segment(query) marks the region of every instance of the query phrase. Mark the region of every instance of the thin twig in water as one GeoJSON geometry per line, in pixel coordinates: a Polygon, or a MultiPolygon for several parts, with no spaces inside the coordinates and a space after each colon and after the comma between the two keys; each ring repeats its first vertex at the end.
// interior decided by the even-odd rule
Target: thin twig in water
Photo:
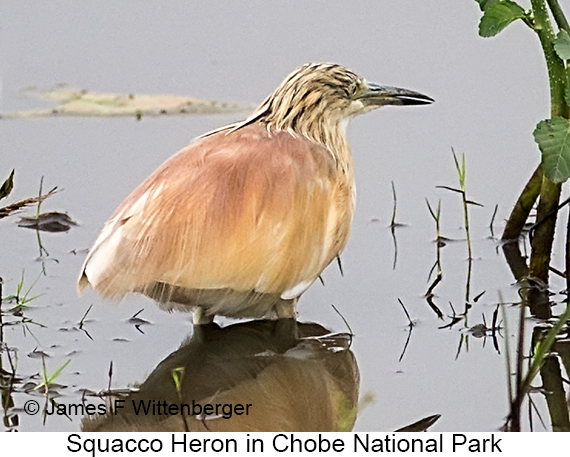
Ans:
{"type": "Polygon", "coordinates": [[[394,181],[391,182],[393,201],[393,208],[391,221],[390,226],[391,233],[394,247],[394,251],[393,270],[397,269],[396,268],[398,255],[398,248],[396,234],[396,228],[404,226],[405,225],[400,223],[396,222],[397,205],[397,198],[395,186],[394,181]]]}
{"type": "Polygon", "coordinates": [[[441,214],[441,200],[439,200],[436,211],[433,210],[428,200],[426,198],[426,203],[431,216],[434,219],[436,227],[436,261],[434,265],[430,271],[428,275],[428,281],[431,276],[434,270],[437,269],[438,274],[442,272],[441,263],[441,242],[440,222],[441,214]]]}
{"type": "Polygon", "coordinates": [[[400,363],[404,356],[410,341],[412,331],[415,326],[415,325],[410,316],[404,304],[400,298],[398,298],[398,301],[402,307],[408,319],[408,333],[406,341],[401,354],[398,361],[399,361],[400,363]]]}
{"type": "MultiPolygon", "coordinates": [[[[547,430],[547,426],[545,422],[542,417],[542,416],[535,403],[531,396],[529,396],[529,410],[531,406],[537,416],[542,425],[543,429],[547,430]]],[[[530,430],[533,431],[532,418],[529,411],[529,416],[530,430]]]]}
{"type": "Polygon", "coordinates": [[[427,296],[432,295],[433,297],[433,291],[442,279],[442,274],[440,270],[436,276],[436,277],[432,283],[428,288],[425,295],[427,296]]]}
{"type": "Polygon", "coordinates": [[[393,198],[393,210],[392,215],[391,222],[390,226],[393,228],[398,225],[396,222],[397,201],[395,186],[393,181],[391,181],[392,190],[393,198]]]}
{"type": "Polygon", "coordinates": [[[492,216],[489,226],[490,231],[491,235],[491,238],[495,239],[494,230],[494,223],[498,209],[498,204],[496,204],[492,216]]]}
{"type": "Polygon", "coordinates": [[[498,325],[498,316],[500,305],[499,303],[495,309],[493,313],[491,332],[492,332],[491,337],[492,335],[494,347],[498,354],[500,354],[500,349],[498,343],[497,333],[498,333],[500,329],[498,325]]]}
{"type": "Polygon", "coordinates": [[[111,359],[108,374],[108,391],[111,392],[112,379],[113,373],[113,362],[111,359]]]}
{"type": "Polygon", "coordinates": [[[460,193],[462,197],[463,210],[464,216],[464,228],[466,233],[466,237],[468,254],[468,267],[466,283],[465,302],[465,312],[466,318],[465,322],[467,326],[467,312],[470,307],[470,283],[472,271],[472,262],[473,260],[470,228],[468,206],[470,204],[478,206],[483,206],[483,205],[467,199],[466,192],[466,169],[465,154],[462,154],[462,159],[460,164],[454,149],[451,148],[453,158],[460,185],[460,189],[456,189],[446,186],[438,186],[438,187],[460,193]]]}
{"type": "MultiPolygon", "coordinates": [[[[38,197],[38,201],[36,211],[36,219],[39,219],[41,214],[41,208],[42,200],[41,198],[43,190],[43,184],[44,176],[42,176],[40,180],[40,184],[38,197]]],[[[49,253],[44,247],[42,243],[39,229],[36,229],[37,240],[39,248],[39,257],[41,258],[44,252],[47,257],[49,257],[49,253]]],[[[44,274],[45,276],[45,269],[44,274]]]]}
{"type": "Polygon", "coordinates": [[[400,298],[398,298],[398,301],[402,307],[407,317],[409,322],[409,326],[412,327],[414,326],[414,324],[404,304],[400,298]]]}
{"type": "Polygon", "coordinates": [[[549,265],[549,270],[556,274],[564,279],[566,279],[566,274],[563,272],[557,269],[556,268],[549,265]]]}
{"type": "Polygon", "coordinates": [[[79,323],[79,329],[82,329],[86,318],[88,314],[91,310],[93,306],[93,304],[91,304],[86,311],[81,319],[79,323]]]}
{"type": "Polygon", "coordinates": [[[335,312],[340,316],[348,330],[350,337],[349,346],[348,344],[348,349],[350,349],[353,340],[354,334],[348,322],[344,316],[340,312],[336,307],[334,304],[330,304],[335,312]]]}
{"type": "MultiPolygon", "coordinates": [[[[337,263],[341,276],[345,277],[344,276],[344,273],[341,260],[340,255],[337,255],[336,257],[337,263]]],[[[324,286],[324,283],[323,284],[324,286]]]]}
{"type": "MultiPolygon", "coordinates": [[[[453,148],[452,147],[452,152],[454,161],[458,175],[461,188],[461,192],[463,204],[464,216],[464,225],[466,233],[467,244],[468,250],[468,259],[471,264],[471,262],[473,257],[472,252],[470,232],[469,217],[468,209],[467,205],[466,188],[465,181],[466,183],[466,173],[465,156],[466,155],[462,154],[462,160],[461,167],[458,161],[457,157],[453,148]]],[[[469,301],[469,292],[467,289],[466,296],[466,301],[469,301]]],[[[468,285],[469,283],[470,276],[468,276],[468,285]]]]}
{"type": "Polygon", "coordinates": [[[450,323],[443,326],[438,327],[438,329],[452,328],[452,327],[463,319],[463,316],[458,316],[451,302],[449,302],[450,307],[452,311],[452,315],[447,317],[451,318],[450,319],[450,323]]]}
{"type": "Polygon", "coordinates": [[[84,332],[87,336],[89,339],[93,340],[93,339],[87,330],[83,328],[85,321],[86,318],[88,314],[91,310],[93,306],[93,304],[91,304],[86,311],[78,324],[78,328],[84,332]]]}
{"type": "Polygon", "coordinates": [[[390,228],[393,242],[394,249],[393,266],[393,270],[395,270],[397,265],[398,251],[398,246],[397,242],[396,233],[394,226],[390,226],[392,227],[390,228]]]}
{"type": "Polygon", "coordinates": [[[439,319],[444,319],[444,314],[439,308],[433,301],[434,296],[433,291],[437,285],[442,279],[442,272],[438,270],[437,276],[429,287],[425,295],[426,300],[428,304],[436,314],[439,319]]]}
{"type": "Polygon", "coordinates": [[[483,291],[480,293],[475,297],[474,296],[473,302],[476,303],[486,292],[487,291],[483,291]]]}
{"type": "Polygon", "coordinates": [[[36,212],[36,218],[40,218],[39,217],[41,213],[41,207],[42,199],[41,199],[43,188],[43,184],[44,176],[41,176],[40,183],[38,198],[38,200],[36,212]]]}

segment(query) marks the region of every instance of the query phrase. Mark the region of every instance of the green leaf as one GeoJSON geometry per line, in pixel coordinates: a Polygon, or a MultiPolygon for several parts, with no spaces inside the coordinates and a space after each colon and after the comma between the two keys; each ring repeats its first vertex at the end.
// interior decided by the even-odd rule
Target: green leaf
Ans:
{"type": "Polygon", "coordinates": [[[509,0],[504,0],[485,7],[484,14],[481,19],[479,26],[479,35],[482,37],[492,37],[500,32],[512,22],[518,19],[523,19],[526,15],[525,11],[521,6],[514,2],[509,0]]]}
{"type": "Polygon", "coordinates": [[[485,10],[494,4],[499,2],[499,0],[476,0],[480,7],[481,11],[487,11],[485,10]]]}
{"type": "Polygon", "coordinates": [[[45,359],[46,358],[42,357],[42,374],[43,382],[35,386],[33,390],[38,390],[43,387],[47,390],[53,382],[69,364],[71,361],[71,359],[68,360],[50,376],[48,377],[45,363],[45,359]]]}
{"type": "Polygon", "coordinates": [[[179,367],[172,369],[171,374],[176,388],[176,392],[181,393],[182,387],[182,382],[184,374],[184,367],[182,366],[183,367],[179,367]]]}
{"type": "Polygon", "coordinates": [[[555,40],[554,47],[556,52],[561,59],[566,60],[570,59],[570,36],[566,30],[561,30],[558,34],[555,40]]]}
{"type": "Polygon", "coordinates": [[[0,189],[0,199],[2,199],[6,197],[10,194],[13,189],[14,184],[13,183],[14,171],[13,169],[10,175],[3,184],[0,189]]]}
{"type": "Polygon", "coordinates": [[[566,181],[570,176],[570,121],[561,117],[553,117],[555,118],[544,120],[539,122],[534,132],[534,137],[542,153],[542,164],[545,175],[554,183],[560,183],[566,181]]]}

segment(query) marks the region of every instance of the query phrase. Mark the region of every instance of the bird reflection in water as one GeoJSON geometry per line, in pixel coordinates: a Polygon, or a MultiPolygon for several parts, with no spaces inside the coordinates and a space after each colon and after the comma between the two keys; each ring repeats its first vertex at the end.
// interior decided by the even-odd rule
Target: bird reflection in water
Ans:
{"type": "Polygon", "coordinates": [[[259,320],[236,324],[223,328],[214,323],[194,327],[194,333],[179,349],[162,361],[137,390],[122,398],[121,407],[103,417],[85,417],[82,423],[82,431],[252,431],[313,431],[350,431],[356,418],[359,387],[359,372],[355,358],[349,346],[352,334],[332,334],[319,324],[299,323],[291,319],[275,320],[259,320]],[[192,414],[193,405],[202,408],[206,405],[222,405],[211,414],[192,414]],[[175,414],[167,414],[170,405],[174,405],[171,410],[179,409],[175,414]]]}

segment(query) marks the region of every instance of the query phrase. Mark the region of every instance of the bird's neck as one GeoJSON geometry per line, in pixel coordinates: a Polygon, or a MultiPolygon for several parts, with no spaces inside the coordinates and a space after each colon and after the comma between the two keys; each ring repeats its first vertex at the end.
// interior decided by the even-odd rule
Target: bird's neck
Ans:
{"type": "Polygon", "coordinates": [[[273,129],[287,131],[292,134],[304,137],[324,147],[331,155],[334,159],[339,169],[346,173],[352,175],[352,159],[350,147],[346,135],[346,129],[350,118],[318,117],[305,119],[301,116],[297,119],[289,121],[286,119],[275,120],[270,118],[265,120],[269,129],[273,129]]]}
{"type": "Polygon", "coordinates": [[[343,116],[339,113],[324,113],[318,110],[304,109],[300,106],[286,108],[287,104],[272,103],[273,95],[266,99],[250,117],[234,128],[239,128],[257,121],[264,123],[270,131],[274,129],[305,137],[324,147],[333,157],[339,169],[352,177],[352,157],[346,134],[346,130],[351,117],[343,116]],[[271,106],[278,106],[277,110],[271,106]]]}
{"type": "Polygon", "coordinates": [[[332,119],[328,120],[319,119],[311,123],[302,123],[294,129],[295,133],[300,134],[325,147],[331,154],[334,158],[338,166],[343,169],[352,169],[352,159],[350,147],[346,135],[346,130],[349,119],[344,119],[336,120],[332,119]]]}

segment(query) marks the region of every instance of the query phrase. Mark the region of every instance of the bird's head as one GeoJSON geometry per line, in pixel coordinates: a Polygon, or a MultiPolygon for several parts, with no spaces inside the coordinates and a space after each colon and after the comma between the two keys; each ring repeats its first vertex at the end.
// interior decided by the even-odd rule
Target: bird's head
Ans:
{"type": "Polygon", "coordinates": [[[252,116],[269,124],[277,129],[286,129],[306,134],[315,129],[324,128],[330,129],[337,125],[345,126],[350,118],[385,105],[418,105],[431,103],[433,99],[420,93],[404,89],[370,83],[352,71],[340,65],[327,63],[312,63],[305,65],[288,75],[275,91],[264,101],[252,116]]]}

